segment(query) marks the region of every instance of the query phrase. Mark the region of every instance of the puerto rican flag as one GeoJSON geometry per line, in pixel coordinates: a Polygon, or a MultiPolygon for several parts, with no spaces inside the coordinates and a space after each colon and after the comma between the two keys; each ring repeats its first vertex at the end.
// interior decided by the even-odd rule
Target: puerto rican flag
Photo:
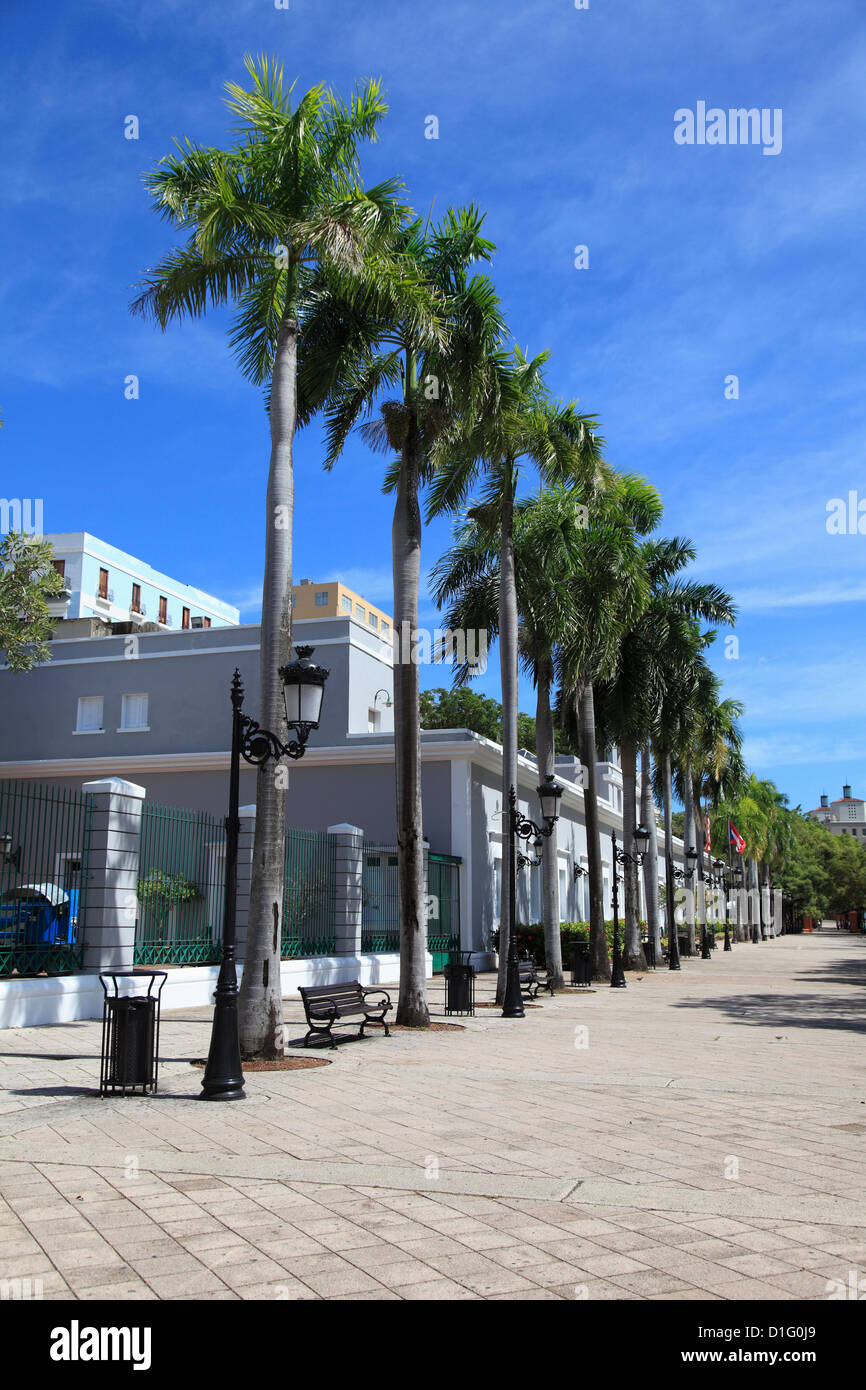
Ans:
{"type": "Polygon", "coordinates": [[[711,831],[708,808],[706,808],[704,813],[705,825],[705,851],[710,854],[711,851],[711,831]]]}
{"type": "Polygon", "coordinates": [[[736,829],[732,822],[728,821],[729,831],[729,843],[733,845],[737,853],[742,855],[746,849],[746,842],[736,829]]]}

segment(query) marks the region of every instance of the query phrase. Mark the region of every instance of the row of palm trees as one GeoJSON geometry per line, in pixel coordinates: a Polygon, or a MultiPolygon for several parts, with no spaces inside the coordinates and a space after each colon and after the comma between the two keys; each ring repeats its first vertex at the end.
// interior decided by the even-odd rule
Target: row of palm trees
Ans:
{"type": "MultiPolygon", "coordinates": [[[[456,515],[456,544],[435,568],[434,588],[451,626],[484,627],[499,639],[503,704],[503,802],[517,779],[517,689],[521,661],[536,684],[540,771],[553,771],[553,717],[577,733],[588,778],[586,801],[594,973],[607,975],[595,777],[596,746],[618,745],[623,761],[625,848],[630,851],[638,796],[647,815],[653,777],[663,803],[669,844],[674,789],[682,797],[694,836],[701,796],[729,794],[740,771],[738,705],[722,699],[705,655],[714,633],[701,625],[734,621],[731,596],[683,576],[695,552],[687,540],[653,538],[663,510],[657,492],[641,478],[616,473],[605,460],[596,420],[552,395],[545,377],[548,353],[532,357],[512,345],[487,267],[494,250],[475,206],[449,208],[437,223],[412,214],[398,180],[364,187],[358,150],[377,133],[386,108],[378,82],[360,84],[348,100],[317,86],[296,101],[278,62],[247,57],[248,86],[229,84],[227,103],[237,122],[236,139],[226,150],[183,142],[146,177],[154,206],[184,237],[145,278],[132,308],[166,326],[216,306],[234,306],[230,344],[245,377],[264,390],[270,429],[261,638],[261,724],[285,734],[277,670],[290,658],[294,436],[299,427],[323,419],[327,469],[336,464],[353,429],[389,458],[384,483],[394,500],[392,539],[395,633],[394,709],[401,971],[397,1023],[427,1025],[419,672],[410,655],[417,626],[423,516],[456,515]],[[536,496],[521,495],[526,478],[542,484],[536,496]]],[[[283,1046],[279,962],[285,822],[284,782],[268,766],[258,771],[252,893],[240,1005],[241,1046],[244,1057],[279,1055],[283,1046]]],[[[556,875],[549,855],[543,883],[549,964],[561,981],[556,875]]],[[[636,872],[626,884],[626,965],[641,963],[636,872]]],[[[500,960],[511,933],[507,892],[514,842],[505,825],[500,960]]]]}

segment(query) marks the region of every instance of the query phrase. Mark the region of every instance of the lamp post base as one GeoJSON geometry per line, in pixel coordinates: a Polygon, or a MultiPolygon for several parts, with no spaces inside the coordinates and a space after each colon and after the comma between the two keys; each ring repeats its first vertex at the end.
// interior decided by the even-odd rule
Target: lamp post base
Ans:
{"type": "Polygon", "coordinates": [[[502,1013],[502,1017],[508,1018],[519,1017],[525,1017],[525,1013],[520,988],[518,960],[514,958],[507,961],[506,987],[502,1013]]]}
{"type": "Polygon", "coordinates": [[[244,1081],[240,1056],[237,1012],[238,988],[234,963],[223,960],[217,989],[210,1047],[199,1099],[211,1101],[237,1100],[245,1098],[244,1081]]]}

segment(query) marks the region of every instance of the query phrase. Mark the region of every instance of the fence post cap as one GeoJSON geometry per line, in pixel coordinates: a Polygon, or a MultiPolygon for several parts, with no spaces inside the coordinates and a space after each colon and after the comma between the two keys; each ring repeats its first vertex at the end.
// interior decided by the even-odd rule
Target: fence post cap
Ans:
{"type": "Polygon", "coordinates": [[[359,827],[346,823],[332,825],[327,828],[327,834],[350,834],[363,836],[363,830],[359,827]]]}
{"type": "Polygon", "coordinates": [[[139,785],[123,779],[114,777],[85,782],[82,786],[82,791],[93,794],[98,793],[119,795],[144,800],[146,793],[146,789],[139,785]]]}

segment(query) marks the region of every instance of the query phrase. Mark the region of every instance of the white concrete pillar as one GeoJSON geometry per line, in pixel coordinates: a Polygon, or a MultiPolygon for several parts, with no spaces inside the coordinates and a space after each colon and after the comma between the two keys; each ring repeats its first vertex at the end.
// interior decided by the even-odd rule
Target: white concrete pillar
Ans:
{"type": "Polygon", "coordinates": [[[82,790],[92,798],[93,806],[85,919],[83,970],[92,973],[133,969],[136,922],[141,909],[137,898],[140,852],[142,811],[145,788],[115,777],[84,783],[82,790]]]}
{"type": "Polygon", "coordinates": [[[336,955],[359,955],[361,951],[362,907],[362,874],[364,835],[360,828],[344,823],[328,827],[328,833],[335,841],[335,903],[336,955]]]}

